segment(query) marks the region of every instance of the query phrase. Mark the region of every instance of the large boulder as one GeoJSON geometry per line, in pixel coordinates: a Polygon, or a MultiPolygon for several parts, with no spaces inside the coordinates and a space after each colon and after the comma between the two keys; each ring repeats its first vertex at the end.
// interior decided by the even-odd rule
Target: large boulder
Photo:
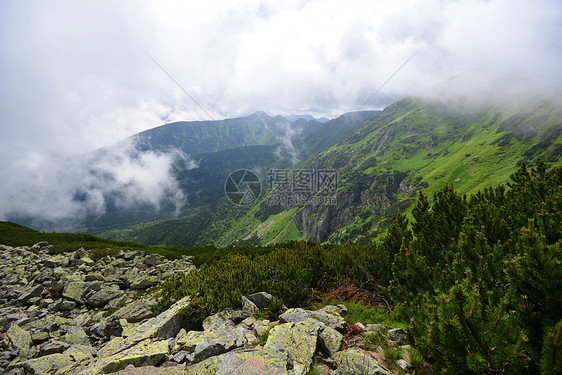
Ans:
{"type": "Polygon", "coordinates": [[[299,308],[293,308],[288,310],[279,316],[279,320],[286,323],[293,322],[298,322],[310,320],[314,320],[322,323],[326,326],[335,329],[339,331],[343,331],[347,325],[344,318],[338,314],[334,312],[320,311],[312,311],[306,310],[299,308]]]}
{"type": "Polygon", "coordinates": [[[303,321],[295,323],[287,323],[276,326],[269,332],[269,336],[263,349],[270,351],[280,351],[288,353],[289,357],[293,362],[294,370],[295,374],[308,374],[317,348],[318,334],[321,326],[310,321],[303,321]]]}
{"type": "Polygon", "coordinates": [[[131,365],[138,367],[158,364],[169,354],[169,346],[167,340],[154,342],[150,339],[146,339],[133,347],[114,355],[105,361],[105,363],[102,368],[105,373],[113,372],[124,369],[126,366],[131,365]]]}
{"type": "Polygon", "coordinates": [[[20,355],[27,356],[30,354],[30,350],[32,343],[32,338],[30,333],[22,328],[15,324],[11,324],[9,328],[6,333],[6,336],[10,345],[16,350],[20,351],[20,355]]]}
{"type": "Polygon", "coordinates": [[[88,304],[94,307],[103,307],[111,301],[116,299],[122,296],[124,292],[120,290],[119,286],[115,285],[109,285],[107,286],[103,286],[100,290],[96,292],[88,298],[88,304]]]}
{"type": "Polygon", "coordinates": [[[354,349],[348,349],[343,351],[339,352],[332,356],[332,358],[337,364],[337,370],[332,373],[335,375],[361,375],[365,374],[380,375],[392,375],[392,372],[391,372],[374,359],[361,351],[354,349]]]}
{"type": "Polygon", "coordinates": [[[140,299],[132,302],[122,307],[114,313],[111,317],[111,319],[117,319],[115,320],[126,319],[130,323],[134,323],[143,321],[154,316],[151,309],[155,304],[154,300],[150,299],[140,299]]]}
{"type": "Polygon", "coordinates": [[[339,332],[332,328],[326,327],[320,332],[319,337],[319,342],[322,348],[330,357],[340,350],[343,340],[343,335],[339,332]]]}
{"type": "Polygon", "coordinates": [[[250,349],[246,350],[230,352],[214,357],[208,359],[188,368],[186,374],[193,375],[213,375],[217,374],[226,375],[256,375],[261,374],[292,375],[297,373],[292,370],[291,360],[286,352],[278,351],[270,351],[262,349],[250,349]]]}
{"type": "Polygon", "coordinates": [[[86,291],[87,285],[84,281],[70,281],[65,287],[63,291],[62,296],[72,301],[78,302],[78,303],[82,302],[83,297],[86,291]]]}
{"type": "Polygon", "coordinates": [[[183,351],[188,353],[187,358],[190,362],[199,362],[213,356],[218,355],[242,346],[246,343],[246,330],[242,328],[235,328],[231,326],[222,324],[216,324],[203,331],[191,331],[186,334],[176,338],[176,346],[174,351],[183,351]]]}

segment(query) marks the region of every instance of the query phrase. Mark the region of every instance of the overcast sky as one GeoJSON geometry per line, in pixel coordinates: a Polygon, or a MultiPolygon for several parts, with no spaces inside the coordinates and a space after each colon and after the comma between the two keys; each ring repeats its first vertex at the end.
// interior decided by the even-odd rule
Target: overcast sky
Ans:
{"type": "MultiPolygon", "coordinates": [[[[105,146],[143,130],[171,121],[208,119],[207,115],[151,60],[150,55],[215,119],[245,115],[261,109],[272,114],[310,113],[331,116],[359,109],[381,108],[402,97],[421,92],[453,75],[473,69],[483,69],[512,73],[558,88],[562,88],[562,3],[558,0],[410,0],[316,0],[258,1],[254,0],[156,1],[18,1],[0,0],[0,178],[13,184],[25,184],[24,178],[44,178],[37,174],[46,158],[74,155],[105,146]],[[365,101],[412,55],[411,59],[365,107],[365,101]]],[[[6,183],[0,183],[0,193],[7,197],[6,183]]],[[[0,194],[0,219],[2,215],[2,198],[0,194]]]]}

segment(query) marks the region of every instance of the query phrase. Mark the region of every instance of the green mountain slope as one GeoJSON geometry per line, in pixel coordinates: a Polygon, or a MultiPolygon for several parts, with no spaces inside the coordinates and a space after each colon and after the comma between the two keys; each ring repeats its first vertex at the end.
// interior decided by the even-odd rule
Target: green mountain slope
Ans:
{"type": "MultiPolygon", "coordinates": [[[[447,101],[437,101],[433,99],[407,98],[388,107],[379,115],[333,146],[314,156],[302,165],[301,169],[337,169],[338,187],[335,196],[338,204],[310,204],[303,206],[284,204],[272,205],[262,202],[257,216],[271,227],[279,220],[286,222],[288,217],[280,213],[293,211],[292,220],[305,239],[317,241],[346,242],[366,234],[377,235],[384,231],[391,216],[398,211],[408,211],[418,190],[430,195],[445,184],[452,184],[460,193],[470,193],[507,180],[509,176],[522,161],[532,161],[539,157],[554,165],[562,164],[562,97],[559,92],[543,89],[512,99],[516,101],[473,106],[461,97],[449,96],[447,101]]],[[[261,223],[246,235],[259,235],[261,223]]]]}

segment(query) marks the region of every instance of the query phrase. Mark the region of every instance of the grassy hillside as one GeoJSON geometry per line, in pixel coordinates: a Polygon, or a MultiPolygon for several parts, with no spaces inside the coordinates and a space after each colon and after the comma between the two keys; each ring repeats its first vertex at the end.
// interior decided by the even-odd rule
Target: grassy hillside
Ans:
{"type": "Polygon", "coordinates": [[[346,242],[367,234],[378,236],[387,227],[389,218],[396,212],[408,210],[418,190],[430,195],[445,184],[452,184],[461,194],[472,193],[507,180],[522,161],[532,161],[539,157],[554,165],[562,164],[562,100],[560,94],[554,96],[529,98],[518,106],[481,108],[477,111],[461,111],[449,105],[420,98],[408,98],[391,105],[375,118],[331,147],[319,153],[303,164],[300,168],[336,169],[338,173],[337,205],[280,206],[272,207],[262,203],[261,212],[277,215],[282,211],[293,210],[295,222],[305,238],[317,241],[346,242]]]}

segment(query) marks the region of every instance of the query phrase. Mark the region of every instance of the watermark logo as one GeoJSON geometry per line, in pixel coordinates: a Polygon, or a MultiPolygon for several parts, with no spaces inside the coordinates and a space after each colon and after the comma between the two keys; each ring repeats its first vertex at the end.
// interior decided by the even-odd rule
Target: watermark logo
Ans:
{"type": "Polygon", "coordinates": [[[271,193],[268,198],[268,204],[273,205],[294,206],[308,204],[318,205],[322,204],[337,205],[337,200],[335,194],[338,187],[338,176],[336,170],[324,169],[302,169],[298,170],[286,169],[271,169],[268,174],[267,182],[271,193]]]}
{"type": "Polygon", "coordinates": [[[240,169],[231,173],[226,179],[224,187],[225,194],[230,201],[236,205],[241,206],[245,206],[250,205],[257,201],[261,193],[262,187],[259,177],[252,171],[244,169],[240,169]]]}

